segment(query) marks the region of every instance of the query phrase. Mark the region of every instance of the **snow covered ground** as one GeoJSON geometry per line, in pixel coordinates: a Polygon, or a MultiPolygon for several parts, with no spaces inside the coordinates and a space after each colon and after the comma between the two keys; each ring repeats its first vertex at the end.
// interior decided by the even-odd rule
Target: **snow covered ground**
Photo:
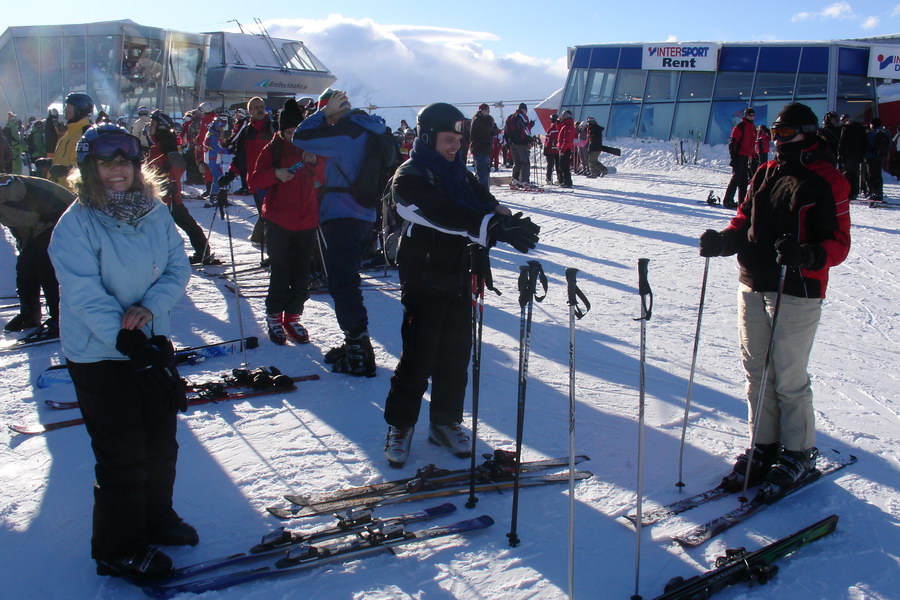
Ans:
{"type": "MultiPolygon", "coordinates": [[[[486,298],[478,451],[514,446],[519,312],[516,289],[518,266],[530,259],[540,260],[551,282],[547,299],[535,307],[525,423],[525,459],[562,456],[568,453],[568,320],[564,268],[578,267],[581,286],[594,307],[577,325],[577,451],[592,458],[582,465],[596,476],[577,485],[575,591],[580,598],[627,598],[635,589],[635,534],[619,517],[635,506],[639,351],[637,260],[646,256],[656,304],[647,329],[645,508],[714,486],[748,440],[735,318],[737,266],[734,258],[712,259],[684,463],[685,492],[676,490],[678,452],[703,268],[695,243],[702,230],[725,226],[730,212],[701,203],[711,188],[721,195],[729,175],[724,147],[701,148],[698,165],[675,165],[671,143],[620,141],[624,155],[608,161],[619,173],[599,180],[576,177],[576,189],[532,194],[494,190],[501,201],[528,214],[543,227],[539,248],[527,257],[502,247],[492,251],[495,283],[504,295],[486,298]]],[[[756,548],[836,512],[840,517],[837,532],[780,562],[778,577],[764,587],[735,586],[717,598],[885,599],[898,597],[900,540],[898,359],[900,272],[896,267],[900,211],[859,206],[852,206],[853,245],[849,258],[833,271],[810,368],[814,383],[819,446],[856,454],[860,462],[755,516],[703,546],[685,551],[664,536],[734,507],[736,498],[721,500],[643,531],[640,591],[646,599],[660,594],[668,578],[704,572],[727,547],[756,548]]],[[[247,549],[278,523],[264,508],[283,503],[282,494],[327,491],[409,475],[426,463],[457,469],[469,463],[427,443],[424,419],[405,469],[391,470],[383,458],[383,402],[401,347],[399,290],[393,285],[365,290],[378,366],[376,379],[331,375],[321,356],[341,339],[327,295],[312,296],[303,319],[314,341],[306,346],[277,347],[266,340],[246,356],[252,366],[275,365],[290,375],[321,374],[321,381],[301,383],[295,393],[196,407],[180,417],[176,510],[200,531],[200,546],[169,551],[178,566],[247,549]]],[[[564,485],[523,490],[520,500],[520,547],[508,547],[511,494],[484,493],[475,511],[464,509],[465,495],[451,498],[460,508],[440,524],[487,512],[497,520],[494,528],[465,537],[446,538],[389,554],[206,594],[209,598],[502,599],[563,598],[567,590],[567,495],[564,485]]],[[[89,555],[93,459],[85,429],[76,427],[31,437],[0,431],[0,587],[21,598],[143,598],[144,594],[124,581],[96,576],[89,555]]],[[[58,344],[0,355],[0,413],[4,422],[51,422],[78,416],[46,408],[45,399],[75,400],[70,384],[41,390],[31,384],[48,365],[61,361],[58,344]]],[[[239,337],[238,310],[220,280],[196,274],[174,315],[176,345],[192,345],[239,337]]],[[[237,197],[231,214],[239,263],[259,259],[247,240],[254,215],[249,197],[237,197]]],[[[0,293],[14,295],[14,251],[10,235],[0,246],[0,293]]],[[[182,369],[183,376],[208,379],[239,364],[235,355],[182,369]]],[[[241,301],[244,333],[263,337],[261,297],[241,301]]],[[[212,243],[219,256],[229,255],[225,224],[216,219],[212,243]]],[[[213,215],[198,201],[188,201],[188,207],[205,229],[213,215]]],[[[388,506],[375,513],[387,516],[437,503],[388,506]]],[[[243,278],[249,295],[260,295],[258,275],[243,278]]],[[[290,521],[289,528],[308,528],[329,518],[290,521]]],[[[886,197],[900,199],[900,187],[890,177],[886,197]]],[[[17,310],[3,307],[0,318],[5,323],[17,310]]]]}

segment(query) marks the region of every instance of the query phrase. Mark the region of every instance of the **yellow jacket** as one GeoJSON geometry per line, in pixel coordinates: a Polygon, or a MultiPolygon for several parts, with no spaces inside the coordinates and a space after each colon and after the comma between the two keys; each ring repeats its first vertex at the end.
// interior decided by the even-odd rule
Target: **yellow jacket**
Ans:
{"type": "MultiPolygon", "coordinates": [[[[68,123],[65,134],[59,138],[54,154],[52,165],[57,166],[72,167],[76,166],[76,145],[82,136],[85,130],[93,124],[88,117],[82,119],[73,123],[68,123]]],[[[51,172],[51,180],[67,187],[66,176],[54,176],[51,172]]]]}

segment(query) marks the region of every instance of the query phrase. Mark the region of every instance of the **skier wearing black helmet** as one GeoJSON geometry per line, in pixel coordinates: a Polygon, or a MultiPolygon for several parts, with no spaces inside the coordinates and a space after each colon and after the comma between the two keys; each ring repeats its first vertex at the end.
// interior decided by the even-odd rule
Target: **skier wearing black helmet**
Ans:
{"type": "Polygon", "coordinates": [[[458,109],[447,103],[435,103],[422,108],[417,117],[417,137],[409,160],[398,168],[391,189],[392,202],[404,222],[398,256],[404,313],[401,331],[403,348],[400,361],[393,374],[385,408],[385,419],[389,426],[384,454],[391,466],[400,467],[406,462],[415,425],[418,420],[423,395],[432,380],[429,441],[446,447],[458,457],[469,456],[472,449],[468,433],[461,428],[469,358],[472,343],[469,292],[469,245],[474,242],[487,248],[504,241],[523,253],[535,247],[540,229],[521,213],[514,215],[488,192],[466,168],[458,153],[466,119],[458,109]]]}
{"type": "Polygon", "coordinates": [[[94,103],[90,96],[83,93],[69,93],[65,99],[64,116],[67,122],[65,134],[59,138],[55,149],[52,165],[50,169],[51,180],[62,185],[67,185],[66,179],[69,172],[76,163],[76,145],[86,130],[92,125],[91,116],[94,110],[94,103]]]}

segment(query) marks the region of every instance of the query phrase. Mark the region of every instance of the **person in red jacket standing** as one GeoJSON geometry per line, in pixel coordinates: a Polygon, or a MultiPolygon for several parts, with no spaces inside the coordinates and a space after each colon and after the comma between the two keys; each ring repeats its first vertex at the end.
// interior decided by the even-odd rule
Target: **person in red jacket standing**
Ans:
{"type": "Polygon", "coordinates": [[[551,124],[545,139],[543,152],[547,162],[546,177],[546,184],[553,184],[553,172],[557,170],[557,177],[558,183],[562,184],[562,180],[559,176],[558,169],[559,158],[558,139],[559,128],[558,121],[559,116],[555,113],[550,116],[551,124]]]}
{"type": "Polygon", "coordinates": [[[559,182],[561,187],[568,188],[572,188],[571,163],[575,148],[574,143],[576,133],[572,114],[569,110],[565,110],[560,117],[557,144],[559,155],[557,170],[559,182]]]}
{"type": "Polygon", "coordinates": [[[751,162],[751,166],[750,170],[751,176],[758,169],[760,165],[765,164],[769,160],[768,156],[770,150],[771,134],[768,128],[764,125],[757,126],[757,137],[755,150],[755,154],[751,162]]]}
{"type": "Polygon", "coordinates": [[[200,116],[197,136],[193,139],[195,156],[198,166],[202,165],[201,169],[203,173],[204,183],[206,187],[205,192],[201,194],[202,199],[209,197],[212,185],[212,176],[209,168],[206,162],[206,151],[207,153],[206,139],[210,124],[214,121],[217,117],[210,102],[206,101],[199,105],[198,109],[200,116]]]}
{"type": "Polygon", "coordinates": [[[739,266],[738,321],[742,360],[747,383],[746,390],[753,447],[740,456],[723,483],[742,487],[746,476],[750,485],[767,481],[767,492],[778,494],[788,490],[816,467],[815,418],[808,364],[828,281],[829,268],[838,265],[847,257],[850,248],[849,183],[835,167],[826,141],[816,135],[818,118],[808,106],[793,102],[782,109],[771,128],[775,143],[775,159],[761,166],[754,175],[748,192],[731,223],[723,231],[707,230],[700,238],[701,257],[737,255],[739,266]],[[766,376],[764,396],[760,398],[763,372],[766,376]],[[777,326],[773,323],[775,306],[779,311],[777,326]]]}
{"type": "Polygon", "coordinates": [[[750,162],[756,152],[757,132],[754,124],[755,110],[749,107],[744,111],[742,120],[732,129],[729,145],[729,151],[731,159],[732,175],[723,199],[723,207],[734,209],[739,204],[734,201],[735,191],[739,192],[738,202],[742,202],[746,194],[749,175],[750,162]]]}
{"type": "Polygon", "coordinates": [[[319,219],[319,209],[315,188],[324,184],[324,159],[296,147],[290,142],[295,130],[305,117],[305,112],[294,99],[288,99],[279,113],[279,131],[261,151],[249,178],[251,189],[266,190],[262,206],[270,265],[269,287],[265,301],[267,326],[270,339],[277,344],[285,344],[289,336],[295,343],[309,343],[309,334],[300,321],[304,305],[309,296],[308,281],[319,219]]]}

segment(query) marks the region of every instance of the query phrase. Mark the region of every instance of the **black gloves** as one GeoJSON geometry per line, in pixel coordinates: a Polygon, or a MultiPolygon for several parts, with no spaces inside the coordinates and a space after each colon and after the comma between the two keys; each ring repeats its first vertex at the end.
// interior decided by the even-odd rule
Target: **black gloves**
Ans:
{"type": "Polygon", "coordinates": [[[186,411],[186,402],[184,386],[176,367],[174,348],[169,340],[164,336],[158,335],[148,339],[142,331],[121,329],[116,339],[116,349],[128,357],[135,372],[135,377],[141,393],[153,398],[161,397],[175,410],[186,411]]]}
{"type": "Polygon", "coordinates": [[[721,256],[724,246],[721,232],[712,229],[708,229],[699,237],[699,252],[702,257],[716,257],[721,256]]]}
{"type": "Polygon", "coordinates": [[[217,181],[217,185],[221,188],[227,188],[234,180],[236,176],[233,172],[228,172],[223,175],[219,177],[217,181]]]}
{"type": "Polygon", "coordinates": [[[529,217],[524,217],[522,212],[509,216],[497,214],[492,217],[488,225],[487,235],[488,247],[492,247],[498,242],[508,243],[520,252],[525,253],[534,248],[539,239],[540,226],[533,223],[529,217]]]}
{"type": "Polygon", "coordinates": [[[776,262],[781,265],[789,267],[809,269],[813,267],[817,260],[817,247],[812,245],[802,245],[792,236],[784,236],[775,242],[774,246],[776,253],[776,262]]]}

